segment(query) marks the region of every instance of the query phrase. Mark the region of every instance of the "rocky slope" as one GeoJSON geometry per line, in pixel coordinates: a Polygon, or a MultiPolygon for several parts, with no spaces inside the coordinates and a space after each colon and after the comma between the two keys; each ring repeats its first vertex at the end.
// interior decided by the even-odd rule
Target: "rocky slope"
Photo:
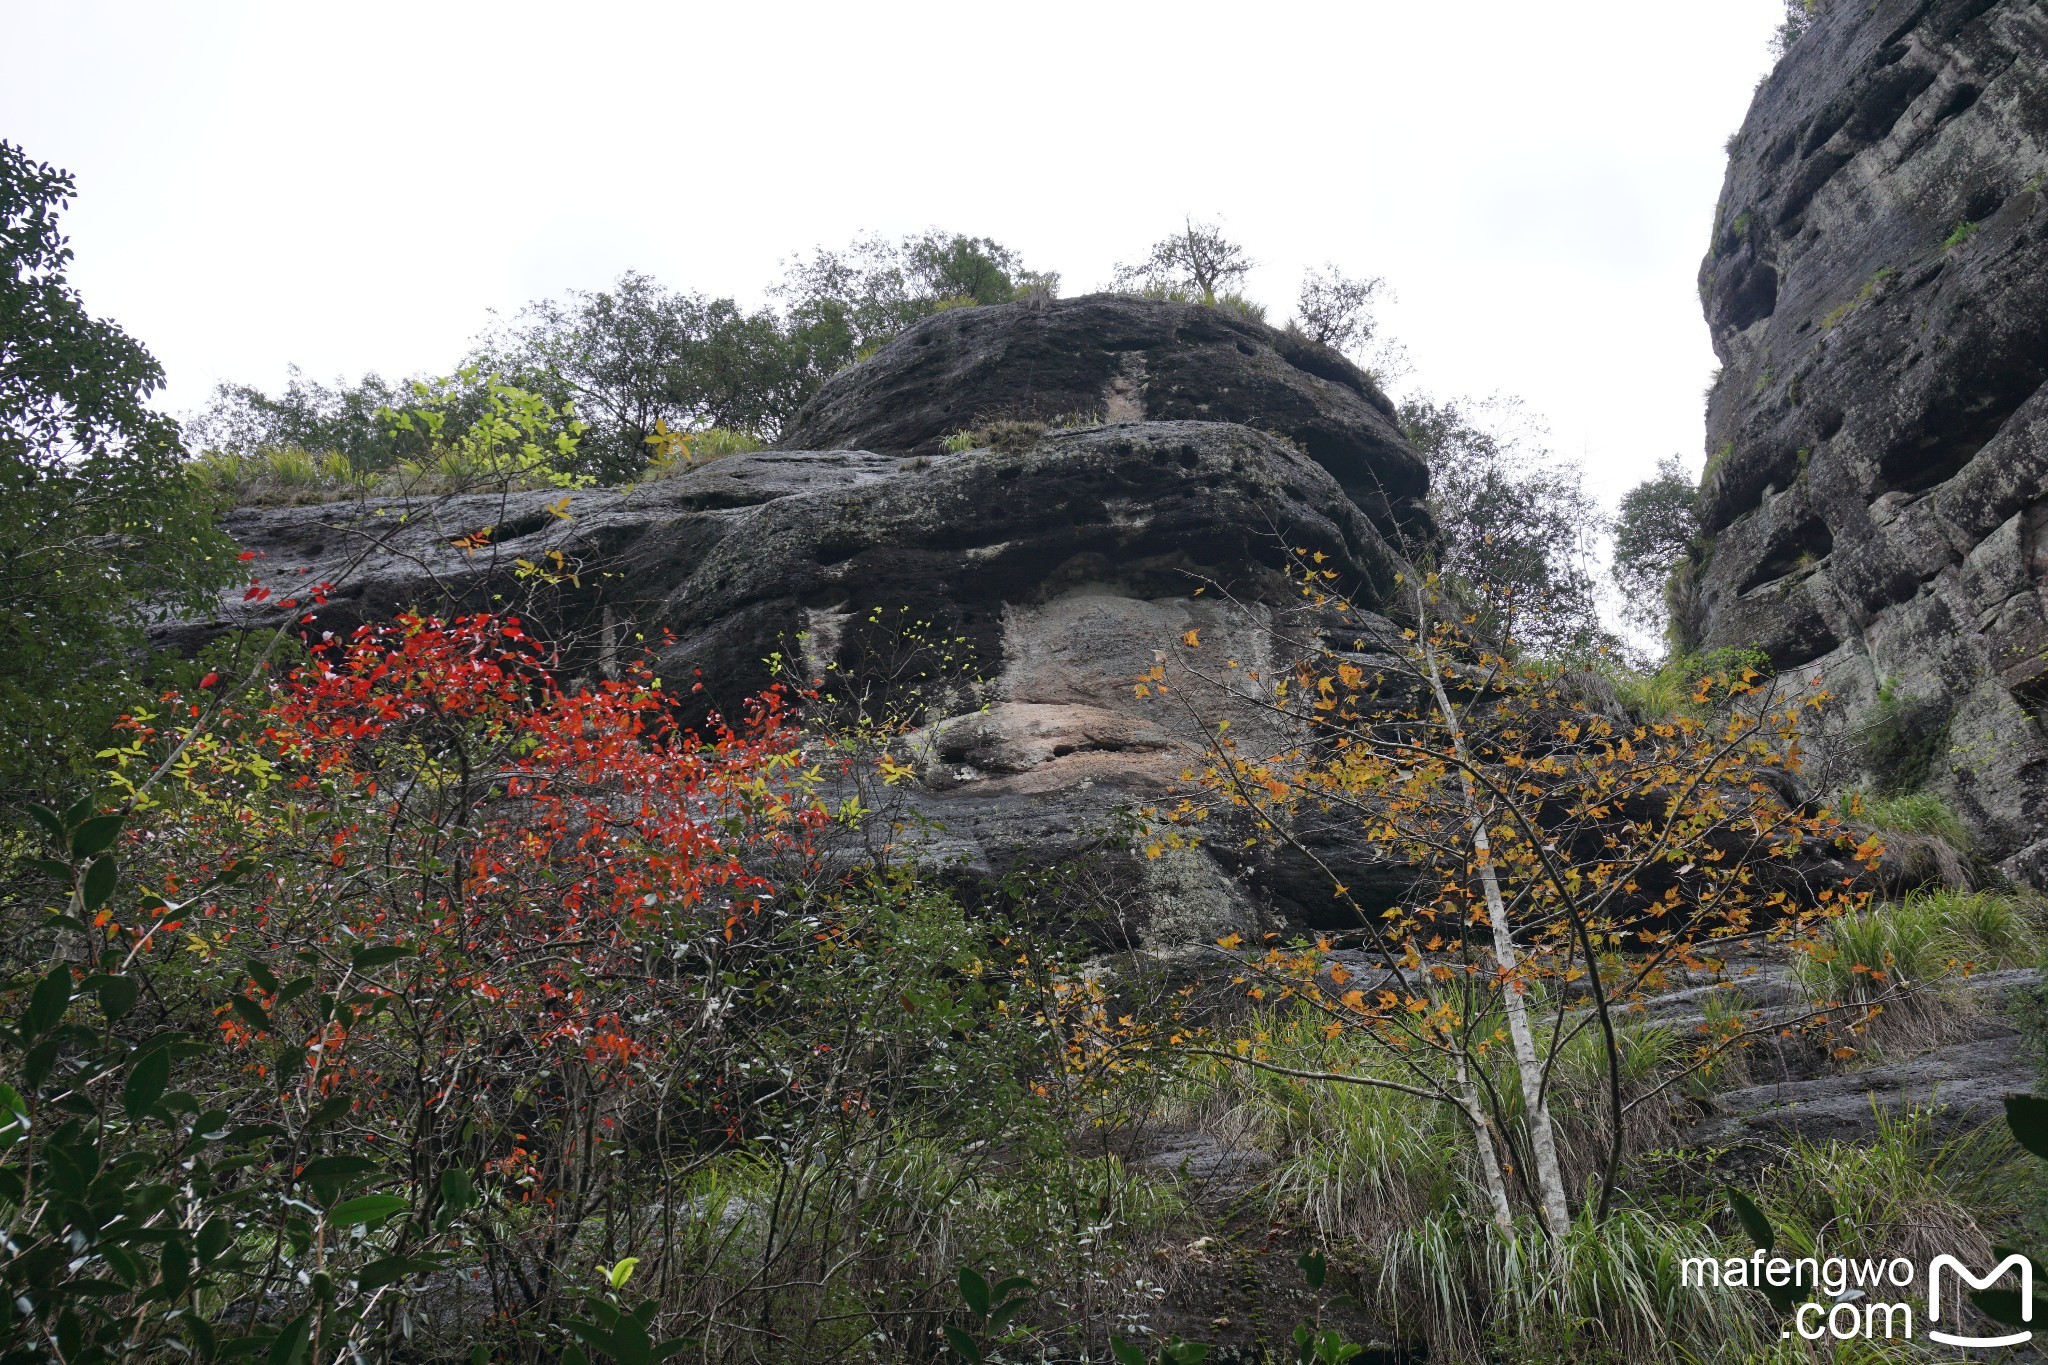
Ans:
{"type": "MultiPolygon", "coordinates": [[[[400,504],[241,509],[227,521],[273,595],[252,603],[228,593],[217,620],[165,626],[159,639],[189,647],[221,629],[296,622],[313,584],[333,584],[305,626],[334,632],[406,610],[520,609],[564,645],[571,673],[604,673],[645,642],[667,687],[727,711],[773,681],[824,678],[842,708],[915,710],[925,781],[914,796],[927,855],[985,876],[1099,847],[1124,808],[1159,796],[1185,765],[1209,718],[1135,698],[1132,679],[1189,630],[1255,660],[1270,642],[1197,588],[1211,581],[1268,616],[1299,599],[1279,573],[1290,546],[1320,549],[1369,593],[1389,582],[1395,561],[1386,534],[1421,524],[1422,462],[1388,421],[1386,400],[1347,362],[1320,350],[1299,370],[1285,356],[1304,353],[1280,332],[1184,306],[1123,298],[950,311],[924,323],[825,387],[791,436],[862,448],[788,449],[728,457],[671,479],[618,489],[460,497],[400,504]],[[995,411],[1011,417],[1109,407],[1128,419],[1010,434],[1003,449],[948,450],[940,437],[995,411]]],[[[1091,926],[1110,939],[1140,932],[1158,943],[1210,939],[1273,909],[1297,914],[1329,899],[1326,883],[1283,867],[1230,867],[1191,853],[1154,860],[1120,858],[1095,910],[1131,920],[1091,926]]],[[[1369,866],[1348,879],[1371,886],[1369,866]]]]}
{"type": "MultiPolygon", "coordinates": [[[[1837,0],[1761,86],[1734,146],[1700,288],[1723,369],[1710,396],[1702,510],[1712,545],[1700,574],[1696,636],[1706,647],[1760,645],[1783,671],[1819,677],[1844,704],[1846,752],[1866,769],[1927,765],[1926,781],[1966,816],[1984,849],[2015,875],[2048,884],[2048,345],[2048,11],[2036,0],[1837,0]]],[[[1870,779],[1911,783],[1919,773],[1868,771],[1870,779]]]]}

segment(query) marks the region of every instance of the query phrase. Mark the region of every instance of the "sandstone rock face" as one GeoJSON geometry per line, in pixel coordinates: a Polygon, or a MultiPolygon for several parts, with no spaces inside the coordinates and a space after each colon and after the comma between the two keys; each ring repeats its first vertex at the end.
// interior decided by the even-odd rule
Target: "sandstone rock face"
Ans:
{"type": "Polygon", "coordinates": [[[1703,644],[1763,647],[1784,671],[1821,676],[1844,704],[1850,733],[1882,723],[1916,728],[1933,758],[1930,779],[2011,873],[2043,882],[2048,874],[2048,296],[2048,9],[2035,0],[1847,0],[1830,5],[1759,90],[1732,154],[1700,288],[1723,369],[1710,397],[1702,510],[1713,544],[1700,581],[1703,644]]]}
{"type": "MultiPolygon", "coordinates": [[[[1135,697],[1133,679],[1188,631],[1255,662],[1271,644],[1252,623],[1299,602],[1279,568],[1294,546],[1320,549],[1369,592],[1388,585],[1395,560],[1379,532],[1323,465],[1286,440],[1237,424],[1154,420],[1049,432],[1021,454],[984,450],[901,455],[859,450],[763,452],[729,457],[669,480],[617,489],[452,498],[406,508],[349,504],[237,511],[227,524],[274,595],[253,604],[230,592],[217,621],[165,627],[161,639],[188,646],[217,630],[297,621],[313,584],[333,585],[306,628],[337,631],[402,612],[518,608],[564,644],[568,674],[601,674],[645,641],[668,689],[728,709],[777,679],[825,678],[841,709],[911,707],[922,726],[908,747],[924,777],[911,799],[928,825],[910,834],[930,857],[985,877],[1098,848],[1126,808],[1159,798],[1186,765],[1211,717],[1135,697]],[[546,567],[560,581],[543,585],[521,563],[546,567]],[[1246,610],[1225,608],[1215,589],[1227,588],[1246,610]]],[[[1268,910],[1328,900],[1328,889],[1187,853],[1151,860],[1121,855],[1122,886],[1108,898],[1131,922],[1090,925],[1106,937],[1205,942],[1268,910]]]]}
{"type": "Polygon", "coordinates": [[[1395,426],[1393,405],[1366,376],[1342,356],[1313,341],[1214,309],[1117,295],[1094,295],[1071,299],[949,310],[914,325],[869,360],[830,380],[793,421],[782,442],[789,448],[857,448],[893,454],[936,454],[948,436],[999,420],[1072,421],[1193,420],[1238,423],[1290,438],[1308,451],[1386,534],[1424,530],[1427,467],[1395,426]]]}

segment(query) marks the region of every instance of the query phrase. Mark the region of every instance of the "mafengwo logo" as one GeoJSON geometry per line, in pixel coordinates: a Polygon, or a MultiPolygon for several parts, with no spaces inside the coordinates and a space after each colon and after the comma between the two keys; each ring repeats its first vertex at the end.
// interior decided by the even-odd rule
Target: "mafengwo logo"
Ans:
{"type": "Polygon", "coordinates": [[[1761,1247],[1751,1258],[1689,1258],[1681,1262],[1681,1284],[1703,1288],[1759,1290],[1786,1316],[1780,1335],[1808,1340],[1912,1340],[1923,1324],[1928,1341],[1969,1349],[1993,1349],[2025,1344],[2033,1338],[2033,1266],[2025,1255],[2010,1253],[1981,1276],[1956,1255],[1937,1254],[1922,1273],[1908,1258],[1783,1257],[1761,1247]],[[2020,1329],[1989,1336],[1961,1332],[1969,1289],[1978,1291],[1977,1306],[2020,1329]],[[1886,1296],[1887,1291],[1909,1290],[1924,1282],[1925,1319],[1917,1319],[1913,1302],[1886,1296]],[[2016,1276],[2016,1289],[1999,1288],[2009,1275],[2016,1276]]]}

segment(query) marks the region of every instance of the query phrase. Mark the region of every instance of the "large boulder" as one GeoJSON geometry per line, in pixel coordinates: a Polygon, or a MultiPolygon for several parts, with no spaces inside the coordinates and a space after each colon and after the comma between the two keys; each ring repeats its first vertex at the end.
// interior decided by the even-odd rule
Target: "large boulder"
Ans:
{"type": "MultiPolygon", "coordinates": [[[[217,620],[165,626],[160,639],[189,647],[221,629],[278,626],[336,632],[415,607],[438,612],[515,606],[561,644],[570,674],[613,672],[628,651],[649,646],[666,686],[705,709],[726,709],[774,681],[822,679],[839,712],[889,710],[920,725],[907,748],[923,778],[909,795],[917,817],[906,830],[928,856],[984,878],[1110,848],[1123,812],[1161,797],[1200,748],[1211,715],[1138,697],[1133,680],[1190,631],[1248,660],[1267,657],[1273,637],[1258,626],[1301,602],[1281,568],[1296,548],[1323,552],[1369,599],[1388,588],[1396,561],[1380,533],[1324,467],[1290,442],[1238,424],[1160,421],[1048,431],[1023,451],[777,451],[731,456],[674,478],[625,488],[447,498],[407,506],[351,504],[239,510],[226,521],[271,595],[226,594],[217,620]]],[[[1225,864],[1200,854],[1150,859],[1105,853],[1119,882],[1100,901],[1131,921],[1089,925],[1106,936],[1191,942],[1329,898],[1287,869],[1225,864]]]]}
{"type": "Polygon", "coordinates": [[[1781,671],[1820,677],[1844,703],[1848,735],[1885,735],[1867,754],[1910,752],[2010,873],[2041,880],[2048,862],[2048,390],[2048,9],[2035,0],[1881,0],[1829,5],[1759,90],[1733,148],[1700,289],[1723,368],[1710,396],[1702,511],[1713,542],[1700,579],[1699,639],[1707,646],[1761,646],[1781,671]]]}
{"type": "Polygon", "coordinates": [[[1427,534],[1425,463],[1396,427],[1394,406],[1362,371],[1328,347],[1220,309],[1100,293],[1085,297],[947,310],[909,328],[868,360],[831,379],[794,419],[781,444],[792,449],[855,448],[902,455],[939,453],[948,437],[1001,421],[1067,422],[1188,420],[1239,423],[1289,438],[1323,466],[1386,535],[1427,534]]]}

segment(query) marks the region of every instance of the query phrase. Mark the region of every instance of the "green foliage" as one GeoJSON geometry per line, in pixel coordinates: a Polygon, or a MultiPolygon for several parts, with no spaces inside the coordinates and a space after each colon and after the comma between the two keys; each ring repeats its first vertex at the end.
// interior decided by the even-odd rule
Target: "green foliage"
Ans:
{"type": "Polygon", "coordinates": [[[747,312],[733,301],[668,290],[646,275],[628,271],[607,291],[573,291],[561,300],[540,300],[525,307],[512,325],[487,338],[470,362],[470,368],[503,374],[588,424],[581,441],[583,471],[609,483],[629,479],[646,464],[657,423],[680,432],[706,427],[773,432],[809,394],[802,357],[791,350],[790,338],[771,311],[747,312]]]}
{"type": "Polygon", "coordinates": [[[983,1365],[990,1349],[1022,1343],[1029,1333],[1011,1323],[1035,1298],[1035,1286],[1028,1276],[1012,1276],[993,1283],[971,1267],[961,1266],[957,1276],[958,1288],[970,1321],[969,1328],[949,1323],[941,1329],[951,1349],[970,1365],[983,1365]]]}
{"type": "Polygon", "coordinates": [[[1000,419],[976,428],[953,433],[944,439],[942,447],[953,454],[979,449],[988,449],[1007,454],[1020,454],[1034,446],[1047,431],[1053,429],[1053,424],[1043,421],[1020,419],[1000,419]]]}
{"type": "Polygon", "coordinates": [[[765,449],[766,442],[753,432],[715,426],[698,431],[671,435],[659,428],[648,440],[652,454],[640,477],[644,481],[670,478],[729,456],[765,449]]]}
{"type": "Polygon", "coordinates": [[[1964,970],[1981,971],[2038,964],[2042,954],[2034,914],[2010,897],[1995,893],[1942,890],[1912,893],[1900,902],[1878,905],[1831,920],[1814,951],[1794,961],[1795,973],[1814,998],[1913,1014],[1927,1009],[1929,994],[1945,978],[1964,970]]]}
{"type": "Polygon", "coordinates": [[[1747,680],[1769,676],[1769,658],[1759,650],[1726,647],[1701,654],[1673,652],[1656,669],[1646,671],[1612,666],[1603,671],[1623,705],[1641,722],[1658,722],[1681,716],[1701,717],[1728,700],[1747,680]]]}
{"type": "Polygon", "coordinates": [[[1783,0],[1784,14],[1772,37],[1772,50],[1776,56],[1781,57],[1792,48],[1809,29],[1822,11],[1823,0],[1783,0]]]}
{"type": "Polygon", "coordinates": [[[1952,249],[1965,243],[1980,230],[1980,224],[1966,220],[1962,220],[1957,222],[1942,243],[1944,250],[1952,249]]]}
{"type": "Polygon", "coordinates": [[[1961,819],[1938,793],[1922,790],[1887,796],[1871,796],[1861,800],[1859,818],[1882,833],[1916,835],[1941,840],[1960,853],[1968,853],[1972,842],[1969,832],[1961,819]]]}
{"type": "Polygon", "coordinates": [[[1373,306],[1386,288],[1385,281],[1377,276],[1360,279],[1347,278],[1333,263],[1305,272],[1298,294],[1294,318],[1290,325],[1311,339],[1341,353],[1362,352],[1372,344],[1378,328],[1373,306]]]}
{"type": "Polygon", "coordinates": [[[314,504],[344,499],[374,487],[375,476],[360,474],[346,455],[336,452],[316,456],[296,447],[262,448],[243,455],[221,449],[207,450],[190,461],[187,475],[224,507],[314,504]]]}
{"type": "Polygon", "coordinates": [[[1940,1136],[1927,1110],[1878,1113],[1873,1136],[1862,1142],[1798,1140],[1757,1193],[1757,1202],[1775,1230],[1779,1253],[1791,1256],[1903,1257],[1923,1265],[1943,1253],[1972,1258],[1988,1250],[1988,1233],[1973,1210],[2008,1206],[2019,1189],[2011,1163],[2013,1145],[1995,1131],[1940,1136]]]}
{"type": "Polygon", "coordinates": [[[1599,622],[1593,575],[1593,535],[1601,519],[1575,468],[1552,458],[1540,445],[1544,435],[1515,400],[1495,400],[1477,404],[1416,398],[1400,405],[1402,429],[1430,460],[1430,507],[1441,533],[1433,551],[1438,569],[1469,602],[1482,632],[1507,647],[1542,657],[1574,657],[1594,653],[1609,641],[1599,622]]]}
{"type": "Polygon", "coordinates": [[[1232,287],[1241,283],[1256,263],[1248,257],[1242,246],[1225,238],[1218,223],[1195,224],[1190,217],[1179,231],[1154,244],[1145,260],[1137,264],[1116,266],[1112,287],[1120,291],[1145,293],[1149,296],[1175,298],[1214,306],[1231,294],[1232,287]]]}
{"type": "Polygon", "coordinates": [[[1240,292],[1232,291],[1216,297],[1212,306],[1218,310],[1245,321],[1261,324],[1266,323],[1267,311],[1265,306],[1249,299],[1240,292]]]}
{"type": "Polygon", "coordinates": [[[1051,296],[1057,292],[1058,276],[1026,270],[1016,253],[987,238],[972,238],[935,229],[894,242],[875,236],[860,237],[842,251],[816,249],[809,258],[790,262],[783,281],[769,292],[784,305],[783,326],[795,388],[791,392],[806,397],[835,372],[873,353],[907,326],[946,307],[1007,302],[1026,295],[1051,296]]]}
{"type": "MultiPolygon", "coordinates": [[[[103,931],[121,881],[115,846],[127,816],[99,813],[90,798],[63,811],[31,808],[51,853],[37,868],[68,888],[68,903],[34,927],[34,938],[55,946],[58,962],[30,986],[12,989],[0,1046],[15,1084],[0,1084],[0,1232],[8,1249],[0,1335],[9,1361],[105,1362],[179,1354],[204,1361],[261,1354],[281,1363],[328,1356],[359,1341],[365,1314],[399,1278],[443,1263],[414,1244],[420,1234],[445,1228],[468,1187],[466,1175],[445,1176],[438,1220],[429,1221],[408,1198],[367,1190],[384,1178],[380,1161],[331,1150],[322,1131],[352,1100],[336,1091],[310,1113],[279,1112],[267,1123],[239,1120],[207,1063],[217,1050],[166,1018],[163,973],[149,971],[142,947],[103,931]],[[241,1311],[251,1293],[265,1300],[263,1315],[241,1311]]],[[[249,870],[238,864],[188,886],[189,897],[216,897],[249,870]]],[[[173,917],[183,908],[146,893],[122,918],[173,917]]],[[[269,982],[280,996],[306,993],[315,981],[269,982]]],[[[370,1014],[384,1007],[359,990],[347,1003],[370,1014]]],[[[268,1014],[239,994],[233,1000],[268,1026],[268,1014]]]]}
{"type": "Polygon", "coordinates": [[[1668,627],[1673,613],[1665,591],[1675,570],[1690,554],[1692,543],[1700,532],[1697,487],[1675,455],[1658,463],[1656,476],[1634,486],[1623,495],[1615,521],[1611,574],[1621,594],[1623,614],[1634,624],[1662,635],[1668,627]]]}
{"type": "Polygon", "coordinates": [[[1895,679],[1882,682],[1869,713],[1854,735],[1864,765],[1871,773],[1876,794],[1887,797],[1918,791],[1927,783],[1935,763],[1948,749],[1950,718],[1947,706],[1938,699],[1903,694],[1895,679]]]}
{"type": "MultiPolygon", "coordinates": [[[[490,415],[489,378],[540,397],[562,425],[581,421],[575,474],[613,483],[631,480],[650,462],[649,438],[663,432],[724,432],[731,441],[769,442],[827,378],[877,349],[911,323],[941,310],[1057,293],[1057,275],[1027,270],[1015,253],[990,240],[933,230],[892,243],[873,237],[793,263],[773,294],[783,309],[746,309],[733,300],[671,290],[645,275],[627,271],[610,288],[534,302],[483,338],[460,371],[470,383],[436,389],[455,427],[470,427],[490,415]]],[[[409,388],[372,375],[330,388],[294,373],[275,398],[249,385],[221,385],[191,427],[196,445],[236,459],[207,469],[210,484],[261,500],[294,501],[340,491],[344,480],[305,480],[289,461],[340,454],[356,481],[423,462],[403,431],[393,429],[384,413],[411,403],[409,388]]]]}
{"type": "Polygon", "coordinates": [[[298,458],[325,469],[335,459],[348,478],[368,476],[391,468],[404,456],[382,413],[406,401],[407,389],[371,373],[355,384],[340,382],[331,387],[305,378],[294,366],[283,392],[273,398],[252,385],[227,383],[217,386],[206,408],[184,425],[188,444],[221,465],[215,481],[230,484],[232,478],[245,477],[259,490],[267,483],[286,490],[311,480],[294,479],[290,470],[268,471],[259,463],[267,457],[287,462],[298,458]],[[237,465],[251,465],[244,475],[237,465]]]}
{"type": "Polygon", "coordinates": [[[91,316],[65,277],[72,254],[57,224],[74,186],[68,173],[34,161],[15,144],[0,141],[0,497],[7,509],[0,536],[0,800],[62,789],[84,776],[114,717],[144,691],[134,665],[148,611],[168,601],[199,611],[232,575],[233,548],[213,527],[209,499],[185,475],[176,424],[149,406],[164,377],[154,357],[116,324],[91,316]]]}

